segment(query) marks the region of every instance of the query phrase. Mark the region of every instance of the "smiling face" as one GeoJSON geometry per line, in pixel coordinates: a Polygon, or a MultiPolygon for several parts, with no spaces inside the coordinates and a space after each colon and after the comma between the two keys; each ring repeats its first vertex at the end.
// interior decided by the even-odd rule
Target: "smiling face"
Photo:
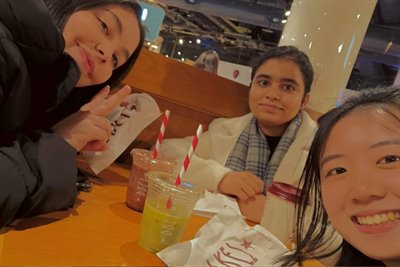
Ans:
{"type": "Polygon", "coordinates": [[[332,129],[321,157],[321,191],[324,205],[330,220],[335,228],[346,240],[360,251],[371,258],[380,260],[387,264],[400,264],[400,111],[390,108],[397,118],[378,107],[364,107],[350,113],[339,121],[332,129]]]}
{"type": "Polygon", "coordinates": [[[290,122],[297,114],[301,108],[304,108],[308,101],[309,95],[304,96],[305,92],[304,80],[302,74],[298,65],[290,59],[286,58],[271,58],[264,62],[257,70],[252,81],[249,96],[249,102],[250,110],[257,120],[260,127],[264,134],[272,136],[281,136],[290,122]]]}
{"type": "Polygon", "coordinates": [[[63,31],[63,35],[66,43],[65,52],[69,54],[77,63],[81,72],[81,76],[76,86],[79,87],[100,84],[106,81],[111,77],[113,70],[119,67],[125,63],[139,45],[140,33],[139,23],[136,16],[132,10],[118,5],[109,5],[92,9],[79,11],[72,14],[67,21],[63,31]]]}

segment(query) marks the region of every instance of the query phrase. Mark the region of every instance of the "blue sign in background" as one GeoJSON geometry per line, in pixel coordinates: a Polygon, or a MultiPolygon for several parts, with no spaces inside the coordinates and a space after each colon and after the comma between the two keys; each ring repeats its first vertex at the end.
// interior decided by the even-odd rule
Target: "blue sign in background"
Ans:
{"type": "Polygon", "coordinates": [[[160,7],[155,5],[149,4],[138,1],[141,6],[143,10],[142,15],[142,22],[144,26],[146,35],[144,40],[152,42],[157,39],[165,15],[165,11],[160,7]]]}

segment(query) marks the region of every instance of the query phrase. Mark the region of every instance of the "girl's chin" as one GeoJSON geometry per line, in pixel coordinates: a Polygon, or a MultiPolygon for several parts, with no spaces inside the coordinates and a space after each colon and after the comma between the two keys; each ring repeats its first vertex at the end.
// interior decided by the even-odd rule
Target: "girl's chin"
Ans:
{"type": "Polygon", "coordinates": [[[75,87],[79,87],[77,88],[82,87],[84,87],[88,85],[84,85],[86,84],[80,80],[79,80],[75,86],[75,87]]]}
{"type": "Polygon", "coordinates": [[[101,84],[101,82],[96,82],[86,77],[81,77],[78,81],[75,87],[85,87],[95,85],[101,84]]]}

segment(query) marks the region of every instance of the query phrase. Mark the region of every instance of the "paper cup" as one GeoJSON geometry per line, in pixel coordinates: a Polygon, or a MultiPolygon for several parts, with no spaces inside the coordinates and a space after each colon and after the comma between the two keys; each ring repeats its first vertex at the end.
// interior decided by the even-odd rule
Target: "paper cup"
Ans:
{"type": "Polygon", "coordinates": [[[272,182],[270,186],[267,189],[264,211],[261,219],[260,224],[278,238],[284,244],[288,246],[293,242],[295,210],[295,204],[299,202],[300,189],[288,184],[279,182],[272,182]]]}

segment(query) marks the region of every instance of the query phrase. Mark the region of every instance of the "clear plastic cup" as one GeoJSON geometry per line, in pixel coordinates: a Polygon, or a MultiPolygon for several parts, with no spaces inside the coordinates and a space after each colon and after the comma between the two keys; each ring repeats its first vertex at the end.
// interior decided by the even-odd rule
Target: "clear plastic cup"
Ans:
{"type": "Polygon", "coordinates": [[[143,210],[148,187],[148,182],[145,173],[152,170],[163,171],[163,172],[172,173],[176,165],[175,162],[159,156],[155,159],[152,158],[153,152],[148,150],[142,149],[133,149],[131,153],[133,160],[132,167],[127,190],[126,197],[126,205],[130,208],[141,213],[143,210]]]}
{"type": "Polygon", "coordinates": [[[295,225],[294,227],[295,209],[295,204],[300,202],[300,196],[301,190],[289,184],[278,182],[273,182],[268,186],[263,214],[261,218],[260,225],[264,227],[279,239],[280,239],[282,243],[288,246],[293,242],[295,225]]]}
{"type": "Polygon", "coordinates": [[[197,200],[204,195],[204,189],[196,185],[190,183],[186,181],[182,181],[181,185],[175,187],[175,176],[167,173],[151,171],[146,173],[149,183],[149,188],[141,221],[139,243],[142,247],[151,252],[155,253],[163,249],[180,241],[183,232],[197,200]]]}

